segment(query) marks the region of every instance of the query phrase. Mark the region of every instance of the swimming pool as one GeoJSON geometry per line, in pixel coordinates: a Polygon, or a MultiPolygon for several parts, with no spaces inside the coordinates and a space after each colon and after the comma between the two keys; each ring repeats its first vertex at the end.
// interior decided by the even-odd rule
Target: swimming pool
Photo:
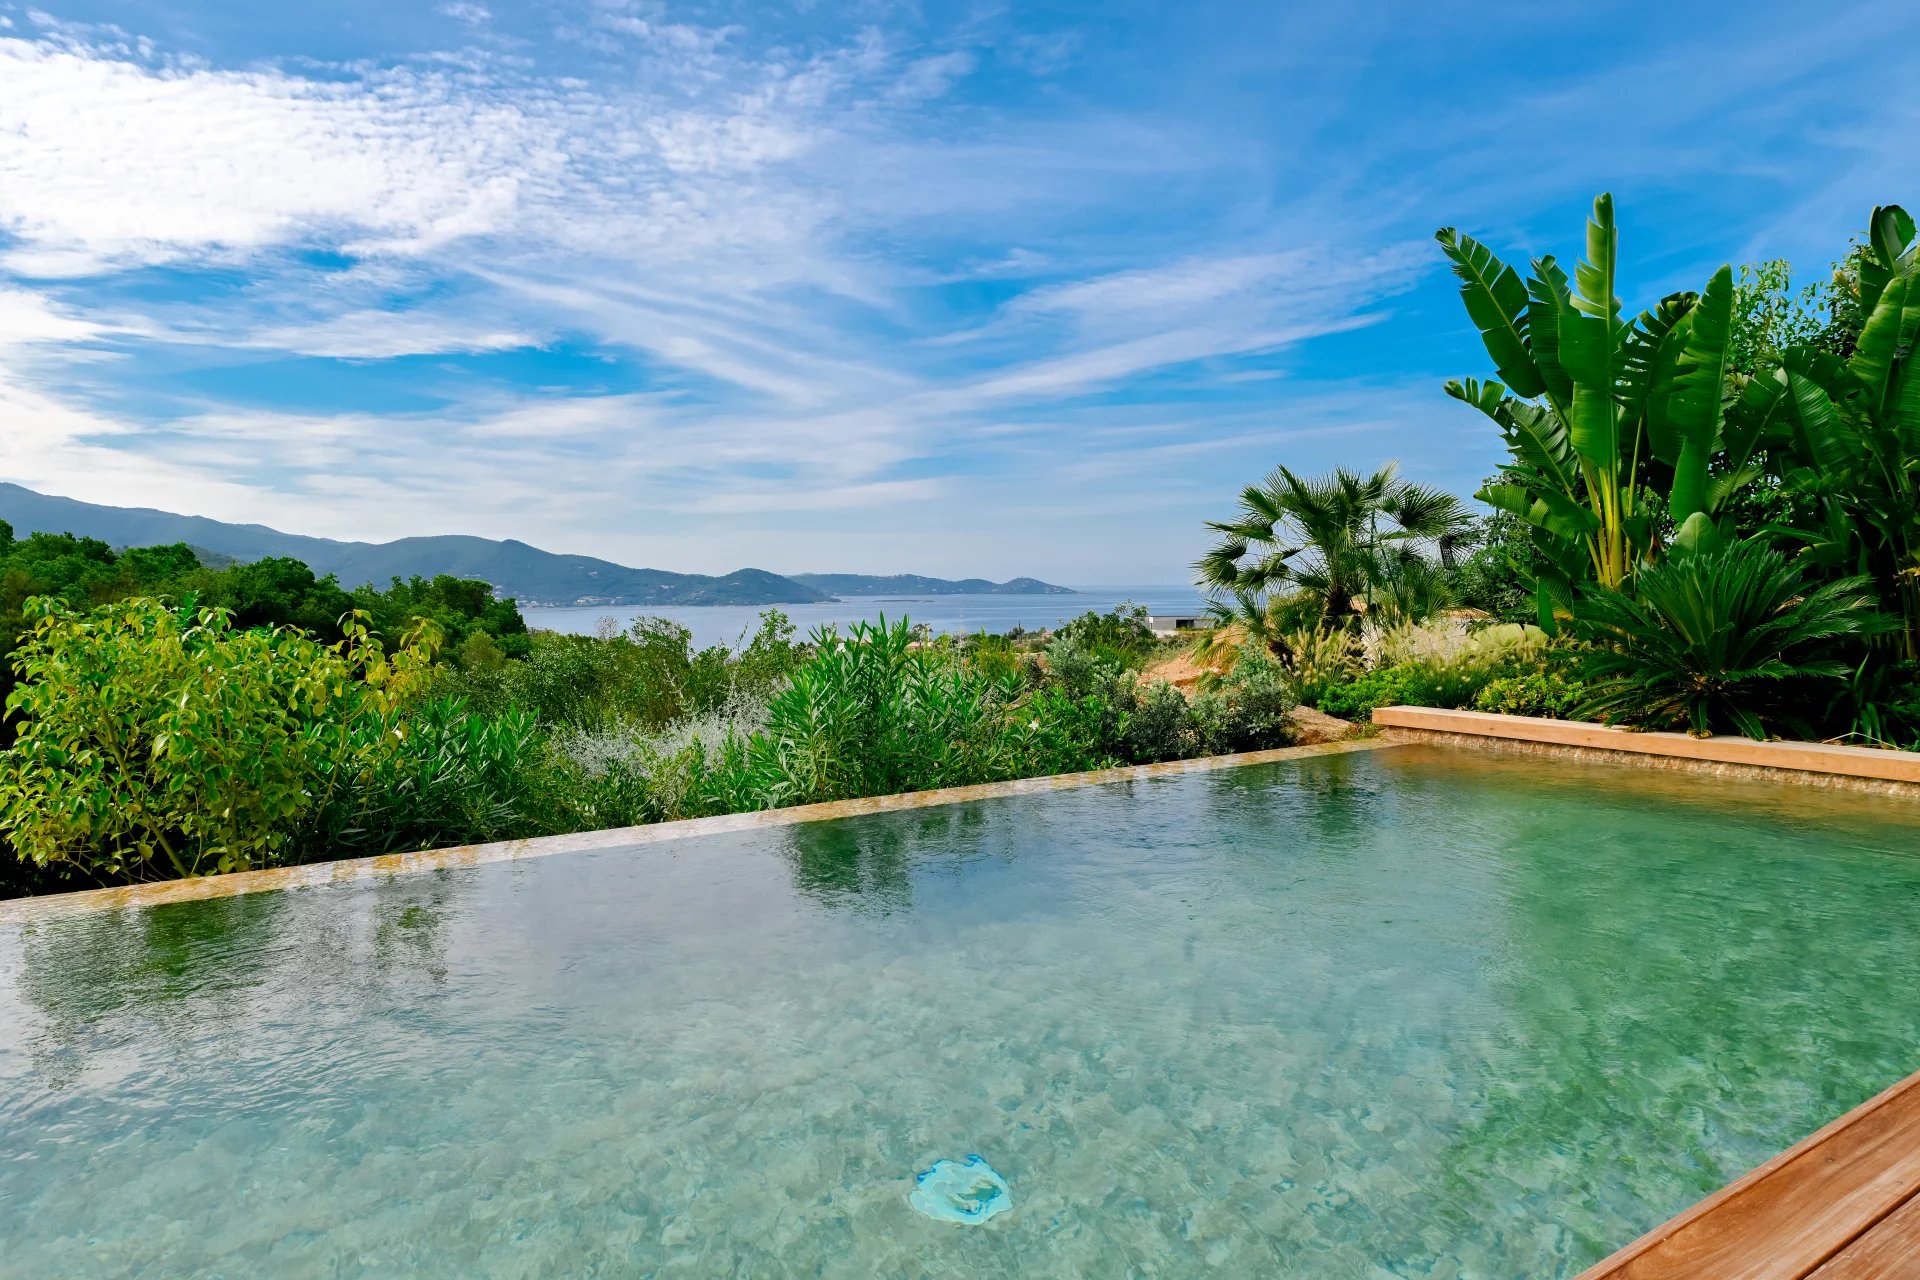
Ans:
{"type": "Polygon", "coordinates": [[[1920,827],[1907,800],[1409,745],[1355,754],[335,885],[0,928],[0,1276],[1099,1275],[1565,1277],[1920,1065],[1920,827]],[[930,1220],[907,1204],[915,1173],[978,1152],[1006,1178],[1014,1207],[974,1227],[930,1220]]]}

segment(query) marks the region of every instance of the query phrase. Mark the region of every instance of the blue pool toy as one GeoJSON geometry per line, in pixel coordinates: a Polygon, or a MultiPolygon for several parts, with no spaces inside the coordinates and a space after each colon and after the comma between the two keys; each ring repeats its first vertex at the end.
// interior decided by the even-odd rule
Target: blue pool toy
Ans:
{"type": "Polygon", "coordinates": [[[1012,1206],[1010,1189],[1004,1179],[979,1154],[969,1154],[963,1161],[941,1160],[917,1176],[909,1200],[913,1208],[937,1220],[968,1224],[979,1224],[1012,1206]]]}

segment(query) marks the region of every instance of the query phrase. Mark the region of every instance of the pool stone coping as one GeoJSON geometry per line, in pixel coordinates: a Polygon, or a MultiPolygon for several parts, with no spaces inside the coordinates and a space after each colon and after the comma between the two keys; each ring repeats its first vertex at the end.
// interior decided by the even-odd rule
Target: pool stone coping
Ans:
{"type": "Polygon", "coordinates": [[[1920,798],[1920,753],[1839,744],[1792,741],[1756,741],[1742,736],[1720,735],[1698,738],[1682,733],[1638,730],[1584,721],[1570,721],[1462,710],[1394,706],[1375,709],[1371,719],[1389,740],[1470,747],[1620,763],[1624,762],[1746,779],[1784,781],[1920,798]]]}
{"type": "Polygon", "coordinates": [[[613,850],[708,835],[770,829],[871,814],[939,807],[978,801],[1384,749],[1398,744],[1385,737],[1375,736],[1334,742],[847,800],[567,834],[304,864],[297,866],[0,900],[0,927],[28,925],[74,916],[300,888],[371,881],[392,877],[573,853],[613,850]]]}

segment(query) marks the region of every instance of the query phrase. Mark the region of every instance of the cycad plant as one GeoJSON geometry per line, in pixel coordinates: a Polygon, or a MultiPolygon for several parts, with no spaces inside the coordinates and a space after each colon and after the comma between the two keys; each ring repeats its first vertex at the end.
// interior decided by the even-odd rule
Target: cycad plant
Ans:
{"type": "Polygon", "coordinates": [[[1368,476],[1342,468],[1322,476],[1303,476],[1281,465],[1262,483],[1244,489],[1236,518],[1207,525],[1221,538],[1195,566],[1200,583],[1236,605],[1222,608],[1257,630],[1276,595],[1292,598],[1323,628],[1350,627],[1385,590],[1397,569],[1427,545],[1449,557],[1471,526],[1471,517],[1453,495],[1404,481],[1391,463],[1368,476]]]}
{"type": "Polygon", "coordinates": [[[1638,571],[1629,593],[1595,585],[1583,591],[1570,628],[1594,646],[1583,655],[1581,675],[1591,694],[1578,713],[1650,728],[1684,729],[1699,737],[1727,728],[1760,740],[1771,726],[1805,736],[1810,730],[1805,718],[1795,710],[1825,706],[1826,698],[1807,696],[1819,685],[1833,686],[1853,669],[1841,645],[1885,628],[1864,577],[1810,584],[1804,567],[1756,538],[1721,544],[1701,516],[1684,528],[1700,545],[1678,545],[1671,555],[1638,571]]]}

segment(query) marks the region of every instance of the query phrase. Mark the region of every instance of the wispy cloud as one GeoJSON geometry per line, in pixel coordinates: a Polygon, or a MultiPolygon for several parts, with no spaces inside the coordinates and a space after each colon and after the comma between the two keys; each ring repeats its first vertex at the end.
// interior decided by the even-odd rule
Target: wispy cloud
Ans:
{"type": "MultiPolygon", "coordinates": [[[[1600,22],[1576,73],[1504,79],[1450,74],[1484,52],[1483,37],[1410,5],[1364,16],[1221,5],[1194,21],[1144,12],[1073,26],[1021,11],[767,11],[734,22],[656,0],[459,1],[394,13],[358,52],[168,45],[155,34],[36,18],[0,30],[0,394],[23,443],[0,457],[5,477],[108,502],[133,498],[341,536],[387,536],[453,527],[699,569],[793,556],[790,567],[913,567],[1100,577],[1100,559],[1183,567],[1208,506],[1284,455],[1302,465],[1403,455],[1429,478],[1467,488],[1494,452],[1431,390],[1439,375],[1479,362],[1425,237],[1441,221],[1534,245],[1543,226],[1564,239],[1592,189],[1634,187],[1679,229],[1644,240],[1656,275],[1849,225],[1836,210],[1917,170],[1913,63],[1896,52],[1920,19],[1876,3],[1806,22],[1784,5],[1761,5],[1734,37],[1704,20],[1636,36],[1600,22]],[[1861,51],[1862,22],[1884,38],[1861,51]]],[[[1513,7],[1495,16],[1519,48],[1565,40],[1579,16],[1513,7]]]]}

